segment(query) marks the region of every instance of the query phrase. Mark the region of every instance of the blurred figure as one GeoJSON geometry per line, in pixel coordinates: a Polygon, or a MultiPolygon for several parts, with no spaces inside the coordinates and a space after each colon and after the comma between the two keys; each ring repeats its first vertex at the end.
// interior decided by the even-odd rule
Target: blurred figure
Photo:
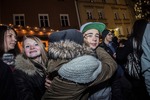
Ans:
{"type": "Polygon", "coordinates": [[[121,39],[119,42],[119,47],[123,47],[127,44],[124,44],[128,41],[125,39],[121,39]]]}
{"type": "Polygon", "coordinates": [[[113,44],[114,42],[117,47],[119,46],[119,41],[117,36],[114,36],[112,40],[113,44]]]}
{"type": "Polygon", "coordinates": [[[24,36],[23,41],[23,49],[22,54],[18,55],[16,58],[14,74],[15,83],[17,88],[17,100],[41,100],[41,98],[45,91],[44,82],[45,84],[46,73],[47,55],[45,48],[41,40],[38,38],[34,36],[24,36]]]}
{"type": "Polygon", "coordinates": [[[99,45],[107,51],[105,52],[108,52],[112,57],[112,58],[116,59],[116,53],[117,45],[112,41],[113,39],[113,35],[110,30],[107,29],[103,31],[102,34],[102,43],[99,45]]]}
{"type": "MultiPolygon", "coordinates": [[[[143,35],[147,24],[148,22],[147,20],[143,19],[138,19],[140,20],[136,20],[134,23],[132,30],[131,35],[128,39],[124,46],[125,47],[123,47],[120,49],[118,49],[116,55],[117,55],[116,59],[117,57],[117,62],[120,62],[120,64],[125,65],[127,61],[127,58],[128,54],[133,52],[133,39],[135,40],[137,44],[137,48],[135,48],[137,55],[138,53],[139,59],[143,53],[142,47],[141,47],[143,35]]],[[[126,77],[130,82],[132,86],[132,93],[133,97],[132,100],[142,100],[144,97],[144,100],[150,100],[148,96],[148,94],[146,90],[146,87],[145,86],[143,77],[139,78],[141,79],[136,79],[133,77],[129,76],[129,75],[125,70],[125,75],[126,77]]]]}
{"type": "Polygon", "coordinates": [[[0,100],[17,100],[16,95],[16,91],[14,81],[13,74],[12,74],[14,67],[15,60],[14,60],[16,55],[19,53],[19,49],[17,45],[17,35],[16,31],[12,28],[8,26],[4,25],[0,26],[0,44],[1,42],[0,49],[0,100]]]}
{"type": "MultiPolygon", "coordinates": [[[[112,77],[110,83],[111,83],[112,93],[112,99],[110,100],[123,100],[124,96],[123,98],[122,88],[122,86],[121,82],[123,77],[124,79],[123,74],[124,73],[123,70],[119,64],[117,65],[118,67],[116,71],[112,77]]],[[[111,31],[107,29],[105,29],[102,33],[102,43],[99,45],[103,48],[104,48],[107,53],[116,61],[116,52],[118,45],[119,44],[114,43],[113,40],[114,37],[111,31]]]]}
{"type": "MultiPolygon", "coordinates": [[[[116,51],[116,54],[117,56],[121,56],[121,55],[122,54],[120,53],[119,52],[119,51],[123,51],[125,46],[128,44],[126,44],[128,40],[124,39],[121,39],[119,42],[119,46],[116,51]],[[120,55],[117,55],[119,54],[121,54],[120,55]]],[[[126,70],[124,68],[124,64],[126,61],[126,59],[122,59],[122,60],[117,59],[118,57],[115,58],[118,60],[116,60],[118,64],[122,66],[123,70],[126,70]]],[[[124,55],[124,54],[123,53],[123,55],[124,55]]]]}
{"type": "Polygon", "coordinates": [[[141,57],[141,59],[142,71],[146,86],[149,96],[150,96],[150,55],[149,57],[150,51],[150,23],[148,23],[145,30],[143,37],[142,44],[143,53],[141,57]]]}

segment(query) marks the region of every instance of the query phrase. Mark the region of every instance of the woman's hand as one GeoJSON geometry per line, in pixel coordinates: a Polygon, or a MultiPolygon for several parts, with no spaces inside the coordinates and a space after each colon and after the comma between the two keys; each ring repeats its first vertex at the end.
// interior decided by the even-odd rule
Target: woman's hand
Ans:
{"type": "Polygon", "coordinates": [[[46,77],[45,82],[45,87],[48,91],[49,90],[52,82],[49,78],[48,80],[48,77],[46,77]]]}

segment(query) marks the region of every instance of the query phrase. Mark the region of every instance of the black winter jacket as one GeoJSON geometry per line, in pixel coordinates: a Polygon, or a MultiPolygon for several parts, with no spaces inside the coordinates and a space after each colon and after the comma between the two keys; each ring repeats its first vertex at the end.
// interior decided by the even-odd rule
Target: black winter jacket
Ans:
{"type": "Polygon", "coordinates": [[[18,99],[16,100],[41,100],[41,98],[45,91],[45,87],[44,86],[46,74],[45,71],[45,67],[38,63],[30,60],[28,59],[23,58],[23,57],[24,56],[20,55],[16,57],[16,64],[14,72],[15,83],[17,88],[18,99]]]}
{"type": "Polygon", "coordinates": [[[0,100],[17,100],[16,97],[16,93],[14,81],[12,72],[10,67],[1,60],[0,61],[0,100]]]}

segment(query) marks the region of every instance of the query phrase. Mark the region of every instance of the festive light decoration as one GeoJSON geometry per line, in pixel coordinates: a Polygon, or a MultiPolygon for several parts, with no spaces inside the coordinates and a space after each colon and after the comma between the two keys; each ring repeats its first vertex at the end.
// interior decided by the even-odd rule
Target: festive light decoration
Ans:
{"type": "MultiPolygon", "coordinates": [[[[20,25],[14,26],[16,25],[10,24],[8,24],[8,26],[13,27],[17,33],[19,37],[18,40],[18,45],[21,51],[22,49],[22,37],[25,35],[35,35],[39,37],[42,41],[45,46],[45,49],[48,50],[48,40],[47,39],[50,34],[55,31],[55,30],[49,28],[45,28],[35,27],[26,26],[24,27],[20,25]]],[[[4,25],[6,24],[0,24],[0,26],[4,25]]],[[[58,30],[56,30],[56,31],[60,31],[58,30]]]]}
{"type": "Polygon", "coordinates": [[[135,12],[136,16],[135,14],[137,20],[138,19],[144,18],[150,20],[150,0],[137,0],[134,7],[135,12]]]}
{"type": "MultiPolygon", "coordinates": [[[[16,25],[18,26],[12,24],[8,24],[8,26],[13,27],[16,31],[18,34],[18,36],[29,35],[35,35],[39,36],[44,35],[50,35],[51,33],[55,31],[55,30],[52,29],[48,28],[32,27],[28,26],[26,26],[24,27],[20,25],[16,25]]],[[[5,24],[0,24],[0,26],[4,25],[5,24]]],[[[56,30],[56,31],[60,31],[58,30],[56,30]]]]}

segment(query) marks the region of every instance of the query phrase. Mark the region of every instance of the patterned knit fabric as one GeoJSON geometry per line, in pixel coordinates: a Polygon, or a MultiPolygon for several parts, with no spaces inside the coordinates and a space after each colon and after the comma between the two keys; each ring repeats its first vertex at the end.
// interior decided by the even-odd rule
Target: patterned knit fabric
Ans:
{"type": "Polygon", "coordinates": [[[63,65],[58,71],[58,72],[61,77],[77,83],[88,83],[94,81],[97,77],[101,71],[101,62],[94,57],[92,56],[86,55],[84,56],[78,57],[63,65]]]}

